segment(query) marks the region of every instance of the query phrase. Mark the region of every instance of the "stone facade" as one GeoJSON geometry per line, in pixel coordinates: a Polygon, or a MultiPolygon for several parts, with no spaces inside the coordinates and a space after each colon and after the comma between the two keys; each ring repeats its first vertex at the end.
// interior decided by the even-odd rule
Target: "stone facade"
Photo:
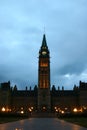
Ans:
{"type": "MultiPolygon", "coordinates": [[[[5,83],[2,83],[0,86],[0,111],[2,111],[3,106],[7,111],[11,110],[13,112],[18,112],[22,110],[22,109],[26,112],[27,112],[31,109],[33,109],[33,111],[38,111],[38,90],[37,86],[34,90],[16,90],[11,88],[9,82],[5,83]]],[[[87,83],[83,82],[80,81],[79,86],[75,88],[72,89],[74,90],[58,90],[54,89],[50,90],[50,100],[50,104],[49,103],[50,108],[51,111],[55,111],[55,107],[56,108],[63,110],[73,111],[74,108],[81,108],[86,110],[87,108],[87,83]]],[[[46,98],[46,100],[44,96],[40,97],[45,99],[41,99],[42,103],[40,105],[44,106],[40,109],[43,111],[46,111],[46,104],[48,104],[49,102],[47,99],[47,96],[46,98]]],[[[42,90],[42,94],[41,92],[42,96],[44,92],[44,94],[48,95],[48,91],[47,94],[42,90]]]]}

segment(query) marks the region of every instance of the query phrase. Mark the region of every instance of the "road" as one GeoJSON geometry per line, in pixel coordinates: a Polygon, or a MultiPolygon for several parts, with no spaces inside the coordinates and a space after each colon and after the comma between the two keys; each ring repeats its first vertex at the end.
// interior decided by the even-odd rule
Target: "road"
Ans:
{"type": "Polygon", "coordinates": [[[80,126],[69,123],[62,120],[60,120],[57,118],[28,118],[30,119],[26,119],[24,120],[18,121],[11,123],[0,124],[0,130],[87,130],[87,128],[81,127],[80,126]]]}

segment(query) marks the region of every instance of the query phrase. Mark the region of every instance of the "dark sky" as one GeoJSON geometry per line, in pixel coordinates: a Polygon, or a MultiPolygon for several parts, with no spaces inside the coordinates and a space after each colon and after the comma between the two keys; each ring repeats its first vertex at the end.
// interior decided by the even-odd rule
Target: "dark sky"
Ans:
{"type": "Polygon", "coordinates": [[[55,85],[56,87],[60,86],[60,87],[64,86],[66,90],[67,89],[72,89],[74,85],[74,84],[78,85],[80,80],[87,82],[87,0],[55,0],[51,1],[47,0],[1,0],[0,3],[0,82],[2,82],[10,80],[12,86],[17,85],[19,89],[25,89],[25,86],[29,86],[27,87],[33,86],[38,83],[38,53],[42,43],[42,41],[44,30],[44,26],[45,28],[45,32],[48,46],[50,51],[51,61],[51,85],[55,85]]]}

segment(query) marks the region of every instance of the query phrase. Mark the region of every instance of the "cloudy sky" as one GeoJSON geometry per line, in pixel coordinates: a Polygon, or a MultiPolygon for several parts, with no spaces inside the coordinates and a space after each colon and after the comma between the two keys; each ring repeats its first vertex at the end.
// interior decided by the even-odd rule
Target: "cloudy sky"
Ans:
{"type": "Polygon", "coordinates": [[[75,83],[77,85],[79,84],[79,80],[86,82],[87,82],[87,0],[31,0],[0,0],[0,82],[5,82],[9,80],[11,81],[11,85],[13,86],[16,84],[18,87],[18,89],[25,89],[25,86],[29,86],[27,87],[33,86],[38,83],[38,54],[42,41],[42,39],[44,31],[44,26],[45,28],[45,32],[48,46],[50,51],[51,61],[51,85],[55,85],[56,87],[60,86],[60,89],[63,85],[66,89],[72,89],[75,83]]]}

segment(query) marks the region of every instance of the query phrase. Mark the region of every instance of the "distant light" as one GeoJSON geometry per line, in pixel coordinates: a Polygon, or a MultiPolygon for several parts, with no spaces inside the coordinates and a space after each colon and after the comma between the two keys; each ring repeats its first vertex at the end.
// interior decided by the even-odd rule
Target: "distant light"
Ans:
{"type": "Polygon", "coordinates": [[[61,111],[62,114],[64,114],[64,111],[61,111]]]}
{"type": "Polygon", "coordinates": [[[30,113],[32,110],[30,107],[29,109],[30,113]]]}
{"type": "Polygon", "coordinates": [[[56,111],[57,112],[58,112],[57,108],[56,111]]]}
{"type": "Polygon", "coordinates": [[[83,106],[83,109],[86,110],[86,108],[87,107],[83,106]]]}
{"type": "Polygon", "coordinates": [[[5,107],[2,107],[2,112],[5,112],[6,111],[5,107]]]}
{"type": "Polygon", "coordinates": [[[33,107],[30,108],[33,110],[33,107]]]}
{"type": "Polygon", "coordinates": [[[47,109],[45,108],[47,107],[43,107],[43,110],[47,109]]]}
{"type": "Polygon", "coordinates": [[[54,107],[54,109],[57,109],[57,107],[54,107]]]}
{"type": "Polygon", "coordinates": [[[21,111],[21,114],[24,114],[24,111],[21,111]]]}
{"type": "Polygon", "coordinates": [[[23,110],[23,107],[21,107],[21,110],[23,110]]]}
{"type": "Polygon", "coordinates": [[[74,107],[73,112],[77,112],[78,111],[76,107],[75,109],[74,107]]]}
{"type": "Polygon", "coordinates": [[[68,108],[65,108],[66,111],[68,108]]]}

